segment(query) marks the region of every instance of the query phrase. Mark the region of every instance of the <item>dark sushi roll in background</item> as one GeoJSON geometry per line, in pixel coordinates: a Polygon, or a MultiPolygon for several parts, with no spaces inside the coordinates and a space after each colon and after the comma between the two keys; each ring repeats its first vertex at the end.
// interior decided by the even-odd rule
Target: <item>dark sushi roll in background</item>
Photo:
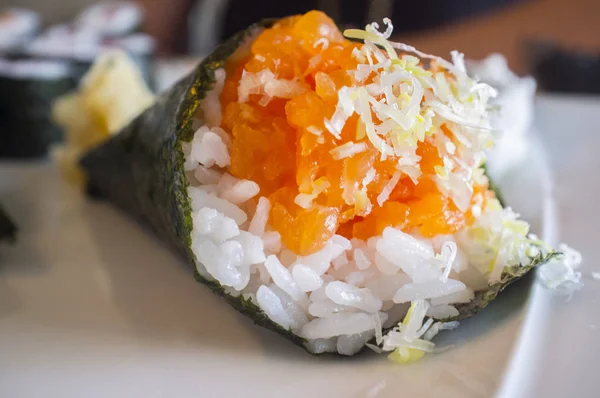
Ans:
{"type": "Polygon", "coordinates": [[[20,9],[8,9],[0,14],[0,96],[0,158],[28,158],[45,156],[51,144],[61,140],[61,130],[51,122],[51,107],[54,99],[76,88],[100,55],[108,50],[120,49],[127,53],[140,69],[143,78],[149,87],[153,88],[153,64],[154,40],[149,36],[138,31],[144,16],[141,7],[130,1],[104,1],[85,9],[75,20],[65,24],[51,26],[39,33],[39,16],[33,12],[20,9]]]}
{"type": "Polygon", "coordinates": [[[13,243],[16,239],[17,228],[12,221],[5,212],[3,208],[0,205],[0,244],[8,242],[9,243],[13,243]]]}
{"type": "Polygon", "coordinates": [[[32,60],[16,60],[0,59],[0,158],[26,158],[41,157],[46,155],[51,144],[61,139],[61,130],[51,122],[51,107],[54,100],[59,96],[71,91],[75,86],[70,67],[68,63],[56,61],[32,60]]]}
{"type": "Polygon", "coordinates": [[[78,82],[82,78],[93,63],[101,47],[102,39],[93,32],[79,30],[67,24],[51,26],[32,41],[25,47],[23,52],[24,56],[32,59],[59,60],[70,64],[74,80],[78,82]]]}
{"type": "MultiPolygon", "coordinates": [[[[140,32],[141,25],[143,20],[143,8],[134,1],[102,1],[87,8],[75,19],[74,29],[84,35],[92,35],[99,39],[99,50],[118,48],[125,51],[134,61],[138,65],[147,84],[152,88],[154,87],[152,79],[152,61],[155,44],[153,39],[149,36],[140,32]]],[[[87,72],[87,68],[81,72],[87,72]]]]}
{"type": "Polygon", "coordinates": [[[0,54],[13,54],[19,51],[25,44],[31,40],[38,31],[40,23],[38,14],[30,10],[15,8],[10,8],[0,11],[0,54]]]}
{"type": "Polygon", "coordinates": [[[71,64],[74,81],[79,82],[88,71],[100,53],[108,49],[121,49],[128,53],[139,67],[148,86],[153,87],[152,76],[152,63],[155,44],[153,38],[143,33],[135,33],[124,36],[106,36],[94,29],[86,28],[77,23],[73,25],[57,25],[50,28],[27,45],[24,51],[26,57],[37,59],[62,60],[71,64]]]}

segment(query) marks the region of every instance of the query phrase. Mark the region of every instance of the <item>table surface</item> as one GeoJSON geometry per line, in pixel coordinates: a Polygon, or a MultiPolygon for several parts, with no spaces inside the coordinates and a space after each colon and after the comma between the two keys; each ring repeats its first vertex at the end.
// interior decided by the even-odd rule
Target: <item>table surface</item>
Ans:
{"type": "MultiPolygon", "coordinates": [[[[464,322],[458,330],[440,337],[441,345],[452,343],[457,347],[410,366],[399,367],[374,354],[347,360],[315,358],[269,332],[256,327],[204,288],[196,284],[182,263],[150,234],[106,204],[89,202],[61,181],[55,168],[47,163],[0,163],[0,200],[20,226],[19,242],[0,253],[0,397],[146,397],[293,396],[396,397],[401,393],[413,396],[489,396],[497,392],[504,397],[559,396],[594,396],[597,384],[592,374],[599,345],[600,312],[595,309],[600,293],[600,282],[590,277],[592,271],[600,271],[595,230],[600,221],[600,214],[595,210],[599,191],[596,173],[600,168],[600,136],[595,121],[600,111],[600,98],[540,96],[536,105],[536,124],[543,138],[554,180],[560,238],[583,252],[583,271],[585,287],[569,303],[534,284],[528,301],[530,279],[519,283],[477,317],[464,322]]],[[[523,174],[514,178],[509,200],[521,198],[519,210],[528,218],[540,214],[541,202],[534,200],[536,179],[525,179],[523,174]]]]}

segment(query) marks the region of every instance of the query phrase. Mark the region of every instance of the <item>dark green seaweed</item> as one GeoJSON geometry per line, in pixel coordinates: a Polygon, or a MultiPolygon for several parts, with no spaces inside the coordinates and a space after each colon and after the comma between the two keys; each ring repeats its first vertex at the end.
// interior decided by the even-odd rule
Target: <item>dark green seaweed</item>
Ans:
{"type": "Polygon", "coordinates": [[[2,207],[0,207],[0,242],[6,242],[13,243],[16,239],[17,228],[10,218],[8,216],[2,207]]]}
{"type": "Polygon", "coordinates": [[[205,279],[195,271],[195,257],[191,249],[191,236],[192,226],[190,201],[187,192],[188,183],[183,170],[184,157],[181,148],[182,141],[190,141],[193,135],[192,124],[199,102],[212,87],[215,80],[214,71],[220,68],[251,32],[262,26],[269,26],[272,21],[263,21],[236,35],[221,45],[192,72],[159,98],[156,103],[110,140],[89,153],[80,162],[88,177],[88,193],[92,196],[104,198],[112,202],[153,230],[155,234],[167,242],[193,267],[196,280],[210,287],[212,291],[223,297],[237,310],[253,319],[255,323],[278,333],[301,346],[304,340],[273,322],[253,303],[240,296],[236,297],[227,294],[217,282],[205,279]]]}
{"type": "Polygon", "coordinates": [[[493,191],[497,199],[503,207],[505,206],[505,202],[502,194],[498,186],[489,175],[487,168],[487,166],[484,162],[483,168],[485,173],[488,177],[489,181],[489,189],[493,191]]]}
{"type": "Polygon", "coordinates": [[[502,273],[500,281],[489,286],[484,290],[477,291],[474,298],[471,302],[455,305],[459,312],[459,316],[446,320],[460,320],[468,318],[476,314],[485,308],[493,300],[494,300],[501,291],[536,267],[549,261],[560,254],[559,252],[552,252],[545,255],[539,255],[531,259],[531,263],[526,266],[518,266],[506,267],[502,273]]]}
{"type": "MultiPolygon", "coordinates": [[[[214,71],[222,66],[255,28],[271,25],[272,21],[265,21],[239,33],[221,45],[191,73],[158,99],[156,103],[110,140],[87,154],[80,162],[88,177],[88,194],[109,200],[147,226],[181,255],[193,269],[196,281],[206,285],[215,293],[222,297],[237,310],[252,319],[257,324],[278,333],[296,344],[305,348],[303,339],[273,322],[267,316],[256,304],[242,297],[228,294],[219,283],[205,278],[196,272],[194,264],[196,260],[191,248],[191,233],[192,229],[191,206],[187,191],[188,184],[183,168],[184,157],[181,148],[181,142],[192,140],[192,124],[199,102],[215,82],[214,71]]],[[[459,306],[460,319],[468,318],[483,308],[505,287],[537,265],[550,259],[546,257],[536,259],[533,265],[522,267],[512,267],[504,271],[501,282],[490,286],[487,290],[478,292],[475,300],[471,303],[459,306]]]]}
{"type": "Polygon", "coordinates": [[[0,89],[2,93],[0,97],[0,158],[24,158],[41,157],[46,155],[51,144],[60,140],[62,136],[61,130],[51,121],[51,107],[54,100],[58,97],[74,89],[76,84],[71,77],[67,76],[56,79],[16,78],[0,76],[0,89]]]}

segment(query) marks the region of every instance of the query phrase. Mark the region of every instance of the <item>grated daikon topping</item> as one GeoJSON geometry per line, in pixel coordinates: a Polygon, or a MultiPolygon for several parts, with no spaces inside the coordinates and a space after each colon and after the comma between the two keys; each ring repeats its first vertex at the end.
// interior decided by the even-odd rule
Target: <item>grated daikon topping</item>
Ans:
{"type": "Polygon", "coordinates": [[[494,144],[488,117],[488,99],[496,96],[496,91],[489,85],[477,82],[466,75],[463,54],[452,52],[452,62],[420,52],[413,47],[388,40],[393,30],[391,21],[385,18],[386,30],[382,33],[378,31],[376,22],[366,26],[365,30],[350,29],[343,32],[347,38],[364,40],[364,44],[352,53],[359,62],[356,69],[348,72],[359,82],[372,78],[368,84],[341,88],[338,92],[338,102],[334,113],[331,118],[325,121],[325,127],[338,140],[346,122],[354,113],[358,115],[366,137],[381,154],[382,160],[392,155],[398,158],[398,170],[416,180],[421,174],[419,162],[420,157],[416,155],[417,144],[431,136],[436,144],[444,165],[436,167],[436,182],[440,190],[452,199],[459,209],[466,212],[471,201],[476,172],[485,160],[484,150],[494,144]],[[421,58],[409,54],[397,55],[396,49],[417,55],[421,58]],[[430,64],[427,70],[423,65],[424,60],[430,64]]]}

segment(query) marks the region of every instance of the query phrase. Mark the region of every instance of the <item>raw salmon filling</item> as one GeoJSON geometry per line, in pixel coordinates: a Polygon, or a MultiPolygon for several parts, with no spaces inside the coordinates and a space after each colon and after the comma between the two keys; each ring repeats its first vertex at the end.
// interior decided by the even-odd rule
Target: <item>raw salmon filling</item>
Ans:
{"type": "Polygon", "coordinates": [[[215,88],[201,101],[201,126],[190,143],[183,143],[193,214],[192,248],[198,259],[198,273],[227,287],[229,294],[243,295],[263,310],[270,319],[306,340],[307,348],[316,353],[330,351],[352,355],[373,338],[384,351],[394,351],[394,358],[403,362],[417,359],[434,348],[431,339],[439,330],[455,328],[458,322],[441,322],[461,315],[455,305],[472,301],[475,292],[499,281],[505,267],[526,266],[547,249],[528,237],[528,225],[509,209],[503,209],[488,186],[482,167],[493,140],[487,117],[487,101],[496,91],[467,77],[461,54],[453,53],[453,63],[388,40],[393,28],[388,19],[383,33],[376,24],[342,34],[327,16],[315,10],[304,15],[286,18],[253,36],[247,49],[217,70],[215,88]],[[383,329],[395,327],[384,336],[383,329]]]}
{"type": "MultiPolygon", "coordinates": [[[[421,97],[435,95],[432,88],[425,88],[413,75],[421,73],[423,78],[442,81],[444,90],[450,91],[449,74],[438,65],[423,70],[418,59],[409,55],[391,60],[388,54],[375,46],[354,43],[344,38],[330,19],[322,13],[312,12],[305,15],[287,18],[261,34],[252,45],[250,57],[241,62],[227,67],[228,75],[221,99],[224,129],[232,134],[230,173],[236,177],[255,181],[272,204],[270,223],[280,234],[284,244],[297,254],[308,255],[322,248],[335,233],[351,238],[365,239],[382,233],[387,225],[407,231],[417,230],[424,237],[454,233],[473,222],[471,207],[490,195],[485,177],[465,179],[462,189],[470,191],[459,208],[438,183],[446,169],[455,175],[474,173],[484,158],[463,159],[461,151],[476,152],[480,144],[467,135],[464,146],[454,134],[455,122],[435,115],[433,106],[421,97]],[[445,170],[443,158],[450,164],[445,170]],[[350,104],[355,97],[356,107],[350,104]]],[[[475,99],[477,91],[468,94],[475,99]]]]}

